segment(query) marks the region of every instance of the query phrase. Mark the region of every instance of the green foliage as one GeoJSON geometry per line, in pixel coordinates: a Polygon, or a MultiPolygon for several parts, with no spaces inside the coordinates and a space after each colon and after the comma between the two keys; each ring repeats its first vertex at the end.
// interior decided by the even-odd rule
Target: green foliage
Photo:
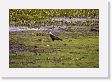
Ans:
{"type": "Polygon", "coordinates": [[[52,21],[52,18],[56,17],[60,18],[60,17],[64,18],[68,17],[66,18],[93,18],[98,19],[99,17],[99,10],[97,9],[10,9],[9,12],[9,18],[10,20],[9,25],[12,26],[27,26],[31,27],[32,25],[32,27],[36,26],[45,25],[45,23],[47,23],[51,25],[51,24],[55,24],[59,21],[52,21]]]}

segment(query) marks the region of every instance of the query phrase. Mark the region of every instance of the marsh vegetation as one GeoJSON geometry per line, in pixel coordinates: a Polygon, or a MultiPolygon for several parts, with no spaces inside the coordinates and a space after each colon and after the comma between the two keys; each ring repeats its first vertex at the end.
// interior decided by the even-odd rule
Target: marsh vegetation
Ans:
{"type": "Polygon", "coordinates": [[[98,68],[99,66],[99,10],[95,9],[10,9],[9,12],[9,61],[9,67],[12,68],[98,68]],[[49,31],[55,32],[63,41],[55,41],[53,42],[48,34],[49,31]]]}

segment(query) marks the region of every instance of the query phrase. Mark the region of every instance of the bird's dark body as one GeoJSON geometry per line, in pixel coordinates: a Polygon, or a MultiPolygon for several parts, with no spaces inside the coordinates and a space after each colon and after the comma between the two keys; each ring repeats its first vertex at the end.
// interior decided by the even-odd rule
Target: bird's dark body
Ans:
{"type": "Polygon", "coordinates": [[[52,41],[57,40],[61,40],[62,42],[62,39],[61,39],[57,36],[53,34],[50,34],[50,36],[52,40],[52,41]]]}

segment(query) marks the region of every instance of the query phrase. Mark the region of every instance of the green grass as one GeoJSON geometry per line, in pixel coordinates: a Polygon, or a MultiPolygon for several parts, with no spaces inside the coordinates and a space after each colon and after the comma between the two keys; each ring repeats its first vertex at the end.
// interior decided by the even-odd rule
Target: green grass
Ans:
{"type": "Polygon", "coordinates": [[[58,36],[64,40],[62,41],[55,41],[53,42],[47,34],[49,32],[31,31],[25,31],[23,32],[10,32],[10,37],[9,41],[10,43],[10,51],[9,60],[10,58],[9,67],[12,68],[98,68],[99,66],[99,40],[98,33],[96,32],[88,32],[90,31],[82,32],[67,32],[63,31],[61,32],[57,32],[58,36]],[[38,34],[39,34],[39,36],[35,36],[38,34]]]}

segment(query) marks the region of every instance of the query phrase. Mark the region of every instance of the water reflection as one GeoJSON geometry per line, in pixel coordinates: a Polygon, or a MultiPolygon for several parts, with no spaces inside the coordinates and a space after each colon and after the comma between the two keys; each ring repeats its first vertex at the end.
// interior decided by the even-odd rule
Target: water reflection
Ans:
{"type": "Polygon", "coordinates": [[[53,26],[46,27],[48,26],[43,26],[35,28],[23,27],[25,26],[21,27],[23,26],[20,27],[20,26],[15,27],[17,26],[11,26],[10,28],[9,26],[9,30],[10,32],[17,31],[26,31],[30,30],[41,31],[46,31],[44,30],[52,31],[56,31],[57,32],[61,30],[61,28],[57,26],[58,27],[51,27],[53,26]]]}
{"type": "MultiPolygon", "coordinates": [[[[58,31],[62,30],[62,26],[70,26],[74,25],[77,26],[77,24],[65,23],[67,24],[63,23],[57,23],[57,25],[51,25],[50,23],[49,27],[47,24],[46,26],[34,27],[35,28],[31,27],[19,26],[10,26],[9,29],[10,32],[17,31],[26,31],[31,30],[40,31],[44,31],[45,30],[58,32],[58,31]]],[[[99,19],[91,18],[92,19],[88,18],[76,18],[62,17],[55,17],[53,18],[52,19],[52,20],[61,21],[71,22],[78,21],[84,22],[87,21],[99,21],[99,19]]],[[[49,19],[46,19],[42,21],[44,21],[44,22],[48,20],[49,19]]]]}

